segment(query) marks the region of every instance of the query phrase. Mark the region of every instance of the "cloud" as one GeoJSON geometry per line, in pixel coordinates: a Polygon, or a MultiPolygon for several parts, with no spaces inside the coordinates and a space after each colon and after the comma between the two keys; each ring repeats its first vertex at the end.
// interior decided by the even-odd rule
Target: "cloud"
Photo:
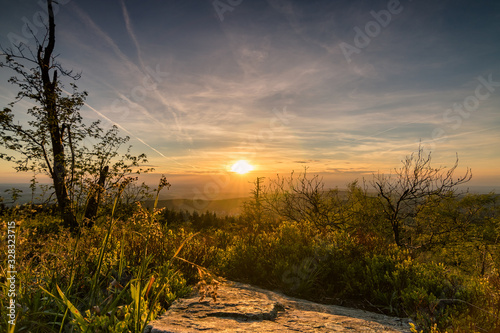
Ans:
{"type": "MultiPolygon", "coordinates": [[[[126,65],[130,71],[136,72],[141,70],[139,69],[118,46],[111,37],[102,30],[92,19],[86,12],[79,7],[76,3],[72,2],[71,5],[71,9],[76,13],[80,20],[84,23],[87,28],[87,35],[89,31],[91,35],[95,36],[105,43],[107,47],[111,48],[115,56],[116,56],[120,59],[121,63],[126,65]]],[[[74,39],[73,42],[78,43],[80,48],[84,48],[89,47],[89,45],[81,42],[80,43],[78,39],[74,39]]],[[[94,43],[93,47],[89,49],[93,51],[97,51],[96,44],[94,43]]]]}
{"type": "Polygon", "coordinates": [[[376,173],[378,171],[367,169],[369,168],[325,168],[326,172],[336,173],[343,174],[353,174],[364,175],[376,173]]]}
{"type": "Polygon", "coordinates": [[[132,27],[132,26],[128,12],[127,8],[123,0],[120,0],[120,4],[122,9],[123,15],[125,22],[127,31],[129,35],[133,41],[137,51],[137,57],[143,71],[145,70],[145,67],[142,59],[142,55],[140,46],[135,33],[132,27]]]}
{"type": "MultiPolygon", "coordinates": [[[[383,9],[384,3],[308,2],[277,0],[236,7],[230,19],[221,23],[213,14],[213,6],[162,3],[155,5],[121,1],[117,3],[98,4],[108,9],[105,14],[85,3],[68,6],[78,19],[61,32],[70,52],[64,61],[84,70],[82,83],[91,93],[88,104],[104,118],[118,124],[154,156],[152,163],[166,169],[212,172],[233,157],[252,157],[260,163],[262,169],[285,168],[295,163],[334,173],[366,172],[398,163],[401,155],[417,146],[420,139],[426,143],[432,142],[432,131],[437,128],[445,129],[448,141],[437,144],[437,149],[454,151],[475,148],[473,155],[491,156],[491,144],[498,138],[494,131],[500,124],[497,111],[499,103],[496,93],[456,130],[443,120],[444,111],[474,92],[476,77],[496,67],[498,61],[483,61],[473,53],[480,49],[486,60],[498,47],[485,42],[496,30],[482,30],[486,34],[477,41],[468,40],[468,34],[460,44],[449,22],[454,13],[447,13],[444,4],[404,3],[405,8],[349,65],[338,47],[340,41],[353,42],[355,25],[362,27],[371,18],[370,11],[383,9]],[[157,68],[167,75],[140,100],[131,95],[148,74],[146,68],[157,68]],[[294,115],[279,131],[270,131],[275,109],[285,108],[294,115]],[[126,113],[115,107],[117,101],[129,109],[126,113]],[[471,43],[480,47],[473,50],[465,47],[471,43]]],[[[465,26],[475,26],[476,20],[462,21],[465,26]]],[[[491,19],[485,18],[485,26],[492,27],[491,19]]]]}

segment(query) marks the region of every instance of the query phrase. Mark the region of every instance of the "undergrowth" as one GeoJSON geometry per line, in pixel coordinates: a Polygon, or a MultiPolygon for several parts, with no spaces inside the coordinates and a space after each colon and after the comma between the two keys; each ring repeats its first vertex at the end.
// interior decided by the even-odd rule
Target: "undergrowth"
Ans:
{"type": "MultiPolygon", "coordinates": [[[[61,221],[50,213],[28,206],[14,208],[3,213],[1,227],[6,234],[8,220],[16,222],[17,314],[15,327],[8,324],[8,316],[1,315],[2,332],[142,332],[148,323],[169,307],[174,300],[189,293],[195,285],[203,294],[216,300],[218,284],[214,275],[283,291],[288,294],[320,302],[355,307],[395,316],[412,318],[412,332],[498,332],[500,328],[500,286],[498,248],[489,246],[493,260],[488,261],[488,271],[481,274],[470,267],[472,253],[461,253],[468,267],[450,264],[445,247],[439,251],[427,252],[390,245],[378,234],[360,229],[317,229],[311,221],[292,222],[281,219],[261,221],[261,225],[252,224],[244,215],[232,218],[207,215],[207,221],[201,221],[199,216],[184,214],[184,219],[171,224],[164,216],[174,216],[171,212],[145,208],[138,203],[127,208],[128,215],[115,218],[115,212],[98,218],[92,227],[85,229],[77,236],[60,227],[61,221]]],[[[4,251],[0,257],[2,264],[0,307],[3,311],[8,305],[7,259],[4,251]]]]}

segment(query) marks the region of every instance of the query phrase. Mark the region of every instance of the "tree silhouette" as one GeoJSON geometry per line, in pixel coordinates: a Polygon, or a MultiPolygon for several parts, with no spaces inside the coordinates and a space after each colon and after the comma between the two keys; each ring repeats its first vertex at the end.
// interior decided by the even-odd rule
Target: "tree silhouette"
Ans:
{"type": "Polygon", "coordinates": [[[399,246],[403,246],[402,231],[406,224],[411,223],[418,213],[419,209],[423,208],[423,203],[431,199],[435,202],[455,196],[456,186],[466,183],[472,178],[471,170],[467,168],[466,172],[463,176],[456,179],[452,178],[458,165],[458,156],[452,168],[445,171],[443,168],[433,168],[431,165],[431,153],[425,155],[422,147],[420,144],[417,153],[406,156],[402,167],[395,169],[395,175],[378,174],[373,176],[371,184],[377,192],[377,201],[382,210],[386,221],[388,221],[392,229],[395,243],[399,246]]]}
{"type": "Polygon", "coordinates": [[[84,123],[79,110],[84,104],[88,92],[78,92],[75,82],[81,75],[65,70],[56,60],[57,56],[54,52],[56,40],[53,1],[47,0],[48,20],[44,37],[41,41],[33,34],[36,44],[36,51],[22,43],[6,49],[1,48],[1,54],[5,59],[0,66],[14,71],[15,75],[8,80],[19,87],[19,91],[14,101],[7,107],[0,111],[0,133],[2,137],[0,144],[7,148],[9,153],[0,152],[0,158],[15,162],[17,171],[31,171],[35,174],[46,174],[51,178],[59,210],[65,225],[73,232],[78,232],[79,226],[76,216],[77,208],[82,201],[88,203],[84,216],[91,218],[95,217],[106,179],[115,178],[109,184],[115,184],[132,172],[132,167],[136,167],[147,158],[144,154],[137,157],[127,154],[117,163],[110,165],[111,159],[116,156],[118,147],[130,139],[118,137],[116,125],[104,133],[99,126],[100,122],[96,121],[88,125],[84,123]],[[15,122],[13,108],[20,100],[28,100],[34,104],[26,113],[32,117],[26,124],[15,122]],[[61,76],[71,80],[72,93],[65,92],[61,76]],[[91,143],[92,147],[87,147],[84,142],[91,143]]]}

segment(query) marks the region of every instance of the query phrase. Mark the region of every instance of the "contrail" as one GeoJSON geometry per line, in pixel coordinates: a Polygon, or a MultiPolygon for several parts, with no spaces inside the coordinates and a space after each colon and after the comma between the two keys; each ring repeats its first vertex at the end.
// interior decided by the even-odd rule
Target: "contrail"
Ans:
{"type": "Polygon", "coordinates": [[[143,140],[133,134],[125,128],[119,124],[113,121],[109,118],[85,102],[84,105],[95,112],[101,117],[105,119],[109,122],[115,125],[128,134],[132,137],[136,139],[160,155],[165,158],[167,158],[167,156],[166,156],[156,149],[143,140]]]}
{"type": "Polygon", "coordinates": [[[144,71],[145,67],[142,60],[142,53],[140,48],[139,43],[135,34],[132,27],[129,16],[128,11],[123,0],[120,1],[124,18],[126,26],[127,32],[128,30],[129,35],[134,43],[137,50],[137,56],[142,69],[143,69],[144,71]]]}

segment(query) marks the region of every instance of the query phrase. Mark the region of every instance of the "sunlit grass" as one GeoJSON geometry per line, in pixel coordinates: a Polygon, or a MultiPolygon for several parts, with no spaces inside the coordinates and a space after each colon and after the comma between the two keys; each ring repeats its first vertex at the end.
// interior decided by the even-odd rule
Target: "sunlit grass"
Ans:
{"type": "MultiPolygon", "coordinates": [[[[15,220],[17,225],[18,293],[16,300],[18,307],[15,331],[46,332],[140,332],[177,298],[187,294],[196,285],[202,290],[216,289],[218,284],[216,275],[273,289],[279,289],[289,294],[318,301],[342,304],[413,319],[419,332],[492,332],[500,327],[500,278],[498,262],[500,246],[491,239],[463,241],[459,247],[445,245],[433,251],[401,248],[392,243],[389,235],[377,225],[370,224],[377,212],[374,207],[358,202],[345,203],[354,213],[349,214],[347,228],[321,228],[310,220],[294,221],[265,212],[258,223],[254,220],[256,204],[245,205],[241,217],[218,217],[213,214],[178,214],[153,208],[149,210],[139,203],[126,207],[120,204],[118,193],[108,214],[100,217],[90,229],[83,229],[79,237],[60,227],[61,221],[49,213],[35,212],[28,205],[3,212],[1,228],[5,231],[7,221],[15,220]],[[365,215],[357,215],[359,207],[365,215]],[[126,208],[127,216],[121,213],[126,208]]],[[[7,284],[3,276],[0,280],[1,289],[0,306],[4,307],[9,300],[6,296],[7,284]]],[[[498,226],[498,212],[493,210],[487,215],[489,228],[498,226]]],[[[13,332],[5,317],[0,318],[2,331],[13,332]]],[[[493,237],[499,231],[484,229],[482,236],[493,237]]],[[[353,195],[345,195],[346,200],[361,200],[353,195]]],[[[156,192],[157,197],[162,188],[161,183],[156,192]]],[[[425,211],[427,218],[433,211],[425,211]]],[[[6,259],[2,256],[2,269],[6,259]]]]}

